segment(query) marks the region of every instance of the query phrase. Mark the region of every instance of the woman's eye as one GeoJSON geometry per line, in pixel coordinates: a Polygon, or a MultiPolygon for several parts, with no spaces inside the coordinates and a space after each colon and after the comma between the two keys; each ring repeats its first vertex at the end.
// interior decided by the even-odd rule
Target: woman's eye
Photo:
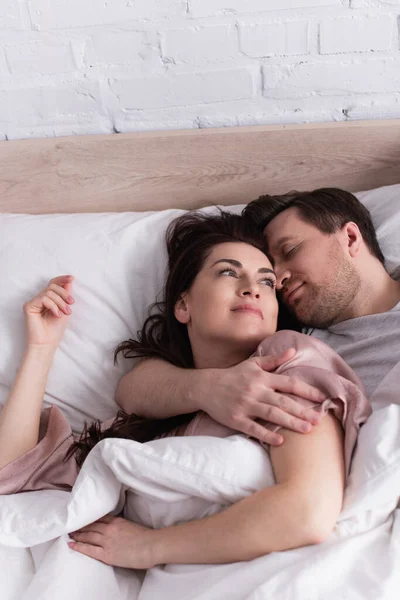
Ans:
{"type": "Polygon", "coordinates": [[[231,276],[236,277],[237,275],[235,271],[231,269],[224,269],[220,271],[219,270],[219,275],[227,276],[231,276]]]}
{"type": "Polygon", "coordinates": [[[264,284],[262,285],[270,286],[271,288],[275,288],[276,286],[276,282],[274,279],[268,278],[264,278],[266,279],[262,279],[260,283],[264,284]]]}

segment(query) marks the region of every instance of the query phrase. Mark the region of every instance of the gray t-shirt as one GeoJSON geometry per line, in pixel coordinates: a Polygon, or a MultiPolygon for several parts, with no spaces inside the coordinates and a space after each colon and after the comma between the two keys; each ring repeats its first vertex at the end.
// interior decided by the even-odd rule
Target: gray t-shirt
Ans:
{"type": "Polygon", "coordinates": [[[306,329],[304,332],[324,342],[336,351],[356,373],[365,385],[368,397],[370,397],[376,388],[386,375],[400,360],[400,301],[394,308],[387,312],[350,319],[334,325],[325,330],[319,329],[306,329]]]}

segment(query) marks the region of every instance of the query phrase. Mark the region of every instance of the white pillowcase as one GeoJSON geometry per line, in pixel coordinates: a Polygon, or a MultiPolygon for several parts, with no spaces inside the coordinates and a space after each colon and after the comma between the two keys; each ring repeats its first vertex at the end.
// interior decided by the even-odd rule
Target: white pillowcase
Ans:
{"type": "MultiPolygon", "coordinates": [[[[129,213],[33,215],[1,214],[0,219],[0,363],[0,404],[4,403],[16,374],[24,348],[24,325],[22,305],[47,285],[49,279],[62,274],[75,275],[72,292],[76,300],[70,322],[55,357],[45,394],[45,406],[56,404],[63,410],[75,432],[81,431],[85,420],[106,419],[115,415],[117,408],[114,398],[117,385],[121,376],[133,366],[133,360],[125,360],[121,355],[118,366],[113,366],[113,352],[118,343],[131,337],[141,328],[150,305],[162,291],[166,269],[165,230],[169,223],[185,211],[173,209],[159,212],[129,213]]],[[[383,250],[388,260],[388,268],[391,273],[400,265],[400,241],[397,232],[400,227],[400,184],[357,194],[371,212],[383,250]]],[[[243,206],[225,207],[238,213],[243,206]]]]}

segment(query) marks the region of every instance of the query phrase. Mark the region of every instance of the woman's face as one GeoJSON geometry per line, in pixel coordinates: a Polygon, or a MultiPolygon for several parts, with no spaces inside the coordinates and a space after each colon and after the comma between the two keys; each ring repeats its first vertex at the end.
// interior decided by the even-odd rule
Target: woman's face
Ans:
{"type": "Polygon", "coordinates": [[[175,315],[178,321],[187,325],[195,363],[198,368],[210,367],[216,356],[235,356],[239,360],[248,357],[262,340],[276,331],[278,310],[278,305],[275,291],[276,277],[271,264],[267,257],[258,249],[245,243],[231,242],[216,245],[212,249],[191,287],[175,305],[175,315]]]}

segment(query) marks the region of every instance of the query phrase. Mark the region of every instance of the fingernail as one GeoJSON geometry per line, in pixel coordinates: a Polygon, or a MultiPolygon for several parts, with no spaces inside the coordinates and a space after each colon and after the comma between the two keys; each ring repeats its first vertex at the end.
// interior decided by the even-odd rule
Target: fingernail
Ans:
{"type": "Polygon", "coordinates": [[[68,306],[67,305],[65,309],[68,314],[71,314],[72,312],[71,308],[68,306]]]}
{"type": "Polygon", "coordinates": [[[304,423],[302,426],[302,431],[304,432],[308,432],[310,431],[312,427],[310,423],[304,423]]]}
{"type": "Polygon", "coordinates": [[[276,438],[275,437],[276,445],[281,445],[283,443],[284,439],[284,438],[280,436],[276,438]]]}
{"type": "Polygon", "coordinates": [[[73,303],[75,301],[73,297],[70,295],[67,297],[67,301],[73,303]]]}

